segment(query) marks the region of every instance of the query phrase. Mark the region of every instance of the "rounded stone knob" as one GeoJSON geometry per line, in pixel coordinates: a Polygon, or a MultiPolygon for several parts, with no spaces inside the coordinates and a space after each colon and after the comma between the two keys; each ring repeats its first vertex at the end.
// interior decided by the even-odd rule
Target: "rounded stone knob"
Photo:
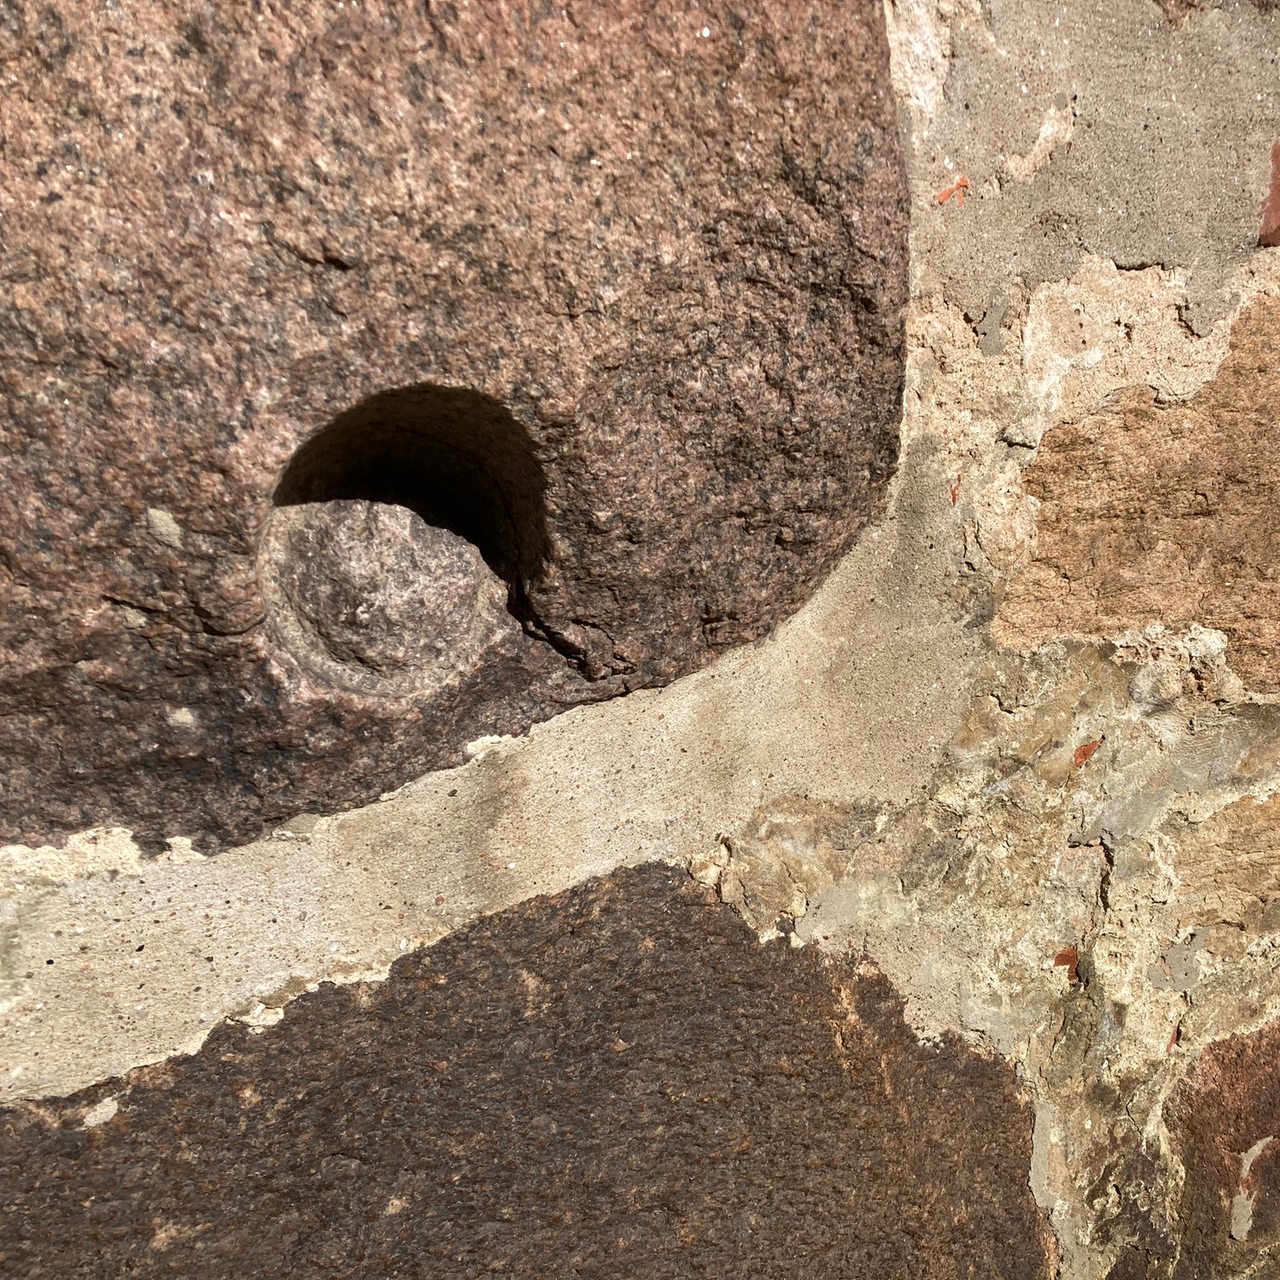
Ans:
{"type": "Polygon", "coordinates": [[[363,500],[345,499],[274,508],[264,537],[262,582],[276,629],[292,653],[314,675],[339,686],[367,693],[420,694],[475,666],[499,633],[515,625],[506,609],[507,587],[487,566],[476,546],[450,531],[429,524],[407,507],[363,500]]]}

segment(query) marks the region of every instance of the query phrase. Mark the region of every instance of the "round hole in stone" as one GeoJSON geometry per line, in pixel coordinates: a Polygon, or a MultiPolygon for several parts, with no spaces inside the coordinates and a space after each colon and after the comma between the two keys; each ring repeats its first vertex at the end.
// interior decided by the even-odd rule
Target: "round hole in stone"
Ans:
{"type": "Polygon", "coordinates": [[[278,632],[297,658],[324,681],[366,692],[420,695],[479,664],[486,649],[527,614],[524,588],[546,559],[545,478],[527,433],[498,401],[475,392],[426,384],[378,393],[342,414],[298,450],[279,481],[263,542],[263,585],[278,632]]]}

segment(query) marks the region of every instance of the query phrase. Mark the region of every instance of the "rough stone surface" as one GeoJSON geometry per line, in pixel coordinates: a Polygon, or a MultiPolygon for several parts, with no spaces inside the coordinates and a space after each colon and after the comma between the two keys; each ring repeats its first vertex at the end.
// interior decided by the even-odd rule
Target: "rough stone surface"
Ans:
{"type": "MultiPolygon", "coordinates": [[[[757,638],[803,601],[878,508],[896,458],[905,293],[906,196],[880,4],[665,5],[304,5],[233,13],[198,5],[8,6],[0,23],[2,81],[0,431],[9,465],[3,495],[0,837],[42,838],[104,821],[127,824],[144,837],[239,838],[307,806],[352,804],[460,756],[469,739],[521,729],[574,704],[669,680],[726,647],[757,638]],[[291,506],[350,501],[399,505],[473,543],[504,584],[516,629],[473,654],[453,654],[449,680],[394,641],[352,681],[296,654],[262,579],[278,574],[270,526],[291,506]]],[[[387,625],[414,626],[413,610],[390,609],[387,625]]]]}
{"type": "Polygon", "coordinates": [[[476,546],[445,528],[429,525],[409,507],[354,499],[287,506],[273,514],[269,553],[273,610],[276,626],[297,659],[327,683],[376,693],[393,687],[409,693],[448,683],[450,678],[485,660],[485,651],[507,631],[507,647],[518,645],[519,627],[506,608],[508,590],[488,567],[476,546]]]}
{"type": "MultiPolygon", "coordinates": [[[[1257,302],[1233,327],[1231,352],[1214,379],[1186,403],[1164,403],[1147,387],[1123,393],[1099,413],[1048,433],[1024,480],[1026,491],[1040,502],[1033,561],[1013,578],[1001,604],[995,631],[1008,644],[1036,644],[1063,634],[1113,634],[1158,623],[1177,628],[1195,622],[1223,631],[1229,638],[1228,659],[1247,685],[1266,693],[1280,692],[1280,522],[1274,517],[1280,498],[1280,460],[1274,447],[1275,407],[1280,401],[1280,301],[1270,298],[1257,302]]],[[[1081,319],[1081,347],[1092,340],[1081,319]]]]}
{"type": "Polygon", "coordinates": [[[1258,240],[1259,247],[1280,247],[1280,143],[1274,143],[1271,149],[1271,170],[1270,183],[1260,212],[1261,222],[1258,240]]]}
{"type": "Polygon", "coordinates": [[[1171,1153],[1186,1171],[1176,1213],[1165,1239],[1150,1239],[1146,1247],[1126,1250],[1109,1273],[1109,1280],[1127,1277],[1169,1277],[1173,1280],[1237,1280],[1242,1277],[1270,1277],[1280,1269],[1280,1131],[1280,1022],[1273,1022],[1253,1033],[1233,1036],[1209,1047],[1174,1094],[1167,1111],[1171,1153]]]}
{"type": "Polygon", "coordinates": [[[1051,1275],[1052,1249],[1027,1185],[1032,1119],[1009,1066],[947,1037],[925,1046],[906,1027],[894,989],[871,965],[824,962],[817,952],[761,945],[732,912],[681,872],[656,867],[619,873],[552,899],[533,900],[397,963],[387,983],[322,989],[299,999],[274,1029],[222,1028],[198,1054],[105,1083],[63,1102],[0,1112],[0,1262],[6,1276],[355,1274],[435,1277],[488,1275],[777,1276],[992,1277],[1025,1280],[1051,1275]]]}
{"type": "Polygon", "coordinates": [[[1177,854],[1174,868],[1188,906],[1186,924],[1201,926],[1219,924],[1256,927],[1269,917],[1269,923],[1280,923],[1280,794],[1260,801],[1251,797],[1228,805],[1203,822],[1182,822],[1175,834],[1177,854]]]}
{"type": "Polygon", "coordinates": [[[1178,1233],[1181,1248],[1173,1280],[1214,1279],[1249,1275],[1262,1276],[1280,1266],[1280,1023],[1272,1023],[1256,1032],[1232,1037],[1207,1049],[1172,1104],[1170,1125],[1176,1154],[1187,1170],[1178,1233]]]}

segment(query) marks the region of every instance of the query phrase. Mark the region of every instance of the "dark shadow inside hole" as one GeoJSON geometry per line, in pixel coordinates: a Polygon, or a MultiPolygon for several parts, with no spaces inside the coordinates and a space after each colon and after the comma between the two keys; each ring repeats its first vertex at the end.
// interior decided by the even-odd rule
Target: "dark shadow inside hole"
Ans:
{"type": "Polygon", "coordinates": [[[349,499],[401,505],[412,510],[429,524],[449,530],[475,544],[490,568],[511,586],[511,610],[522,618],[526,610],[524,584],[535,577],[549,554],[545,507],[546,478],[527,432],[497,399],[470,390],[422,384],[377,393],[342,414],[296,451],[272,497],[275,506],[286,506],[349,499]]]}

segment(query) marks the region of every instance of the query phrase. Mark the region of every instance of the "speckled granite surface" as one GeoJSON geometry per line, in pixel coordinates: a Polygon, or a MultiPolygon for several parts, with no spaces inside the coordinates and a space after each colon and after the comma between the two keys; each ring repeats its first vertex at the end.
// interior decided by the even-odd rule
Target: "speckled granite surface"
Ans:
{"type": "Polygon", "coordinates": [[[875,2],[731,5],[318,4],[219,9],[146,1],[129,5],[7,6],[0,21],[0,445],[7,459],[0,607],[0,840],[42,840],[91,824],[126,824],[147,841],[188,834],[205,846],[250,835],[291,812],[361,803],[429,768],[457,762],[467,740],[522,728],[574,704],[665,681],[764,631],[803,602],[876,510],[896,458],[906,290],[906,194],[881,8],[875,2]],[[475,595],[484,573],[449,558],[377,557],[389,596],[364,619],[357,599],[315,599],[320,619],[271,584],[296,577],[270,527],[298,502],[396,502],[477,545],[511,606],[502,629],[388,675],[379,635],[404,623],[436,577],[463,576],[441,598],[475,595]],[[329,641],[353,627],[370,629],[371,644],[329,641]]]}
{"type": "Polygon", "coordinates": [[[0,1112],[0,1268],[6,1276],[579,1276],[890,1277],[1030,1280],[1051,1274],[1047,1225],[1028,1188],[1032,1116],[1008,1063],[971,1051],[950,1035],[923,1045],[903,1023],[901,1001],[875,968],[777,944],[764,947],[731,911],[680,871],[653,866],[619,872],[553,898],[532,900],[397,963],[387,983],[321,989],[298,999],[272,1029],[220,1026],[197,1055],[138,1070],[70,1097],[0,1112]]]}

